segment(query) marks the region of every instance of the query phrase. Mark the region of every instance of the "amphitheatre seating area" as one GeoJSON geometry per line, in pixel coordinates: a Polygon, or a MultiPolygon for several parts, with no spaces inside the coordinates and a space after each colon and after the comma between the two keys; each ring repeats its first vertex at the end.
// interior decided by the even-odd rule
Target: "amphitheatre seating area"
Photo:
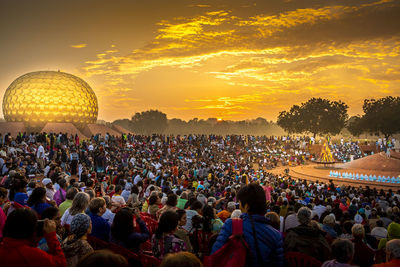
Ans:
{"type": "Polygon", "coordinates": [[[329,175],[330,177],[348,179],[363,181],[379,182],[384,183],[400,184],[400,177],[388,177],[382,176],[370,175],[355,173],[342,172],[334,171],[330,171],[329,175]]]}

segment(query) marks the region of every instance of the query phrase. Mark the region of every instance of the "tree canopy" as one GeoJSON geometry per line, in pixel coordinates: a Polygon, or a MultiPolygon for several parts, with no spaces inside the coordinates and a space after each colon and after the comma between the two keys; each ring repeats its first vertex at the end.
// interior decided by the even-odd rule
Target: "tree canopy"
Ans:
{"type": "Polygon", "coordinates": [[[168,126],[167,114],[157,110],[150,110],[148,111],[138,112],[131,118],[131,122],[132,128],[135,132],[144,134],[149,135],[155,133],[163,133],[168,126]]]}
{"type": "Polygon", "coordinates": [[[290,133],[312,133],[314,137],[318,134],[322,135],[325,134],[330,134],[334,135],[338,134],[345,125],[348,116],[347,112],[348,106],[344,103],[340,101],[332,101],[320,98],[311,98],[306,103],[302,103],[301,106],[295,105],[288,111],[281,111],[277,121],[278,125],[290,133]]]}
{"type": "Polygon", "coordinates": [[[378,100],[372,99],[365,99],[363,106],[364,116],[359,116],[352,122],[350,122],[347,128],[352,134],[357,135],[361,134],[363,132],[368,132],[376,135],[383,134],[386,138],[400,132],[400,97],[395,97],[389,96],[378,100]]]}

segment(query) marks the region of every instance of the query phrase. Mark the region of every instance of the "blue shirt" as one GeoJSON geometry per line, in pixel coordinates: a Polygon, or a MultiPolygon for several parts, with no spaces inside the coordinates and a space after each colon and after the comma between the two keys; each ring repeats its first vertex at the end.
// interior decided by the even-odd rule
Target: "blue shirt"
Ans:
{"type": "Polygon", "coordinates": [[[17,192],[14,197],[14,201],[23,206],[27,205],[28,195],[25,193],[21,192],[17,192]]]}
{"type": "Polygon", "coordinates": [[[90,213],[89,215],[91,219],[92,223],[92,230],[91,235],[103,240],[107,242],[109,241],[110,233],[110,226],[107,221],[103,218],[95,214],[90,213]]]}
{"type": "Polygon", "coordinates": [[[43,212],[43,211],[49,207],[51,207],[53,206],[47,203],[40,203],[30,207],[32,209],[38,213],[40,216],[43,212]]]}

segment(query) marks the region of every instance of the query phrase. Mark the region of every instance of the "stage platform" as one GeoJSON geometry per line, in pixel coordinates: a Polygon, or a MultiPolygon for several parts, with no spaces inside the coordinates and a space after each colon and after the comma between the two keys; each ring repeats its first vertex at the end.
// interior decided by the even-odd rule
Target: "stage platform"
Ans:
{"type": "MultiPolygon", "coordinates": [[[[400,160],[399,153],[392,152],[390,159],[384,153],[380,153],[365,157],[348,163],[340,164],[336,164],[326,167],[320,164],[310,164],[293,167],[289,167],[289,174],[294,178],[311,180],[314,181],[329,182],[329,180],[333,180],[336,185],[342,185],[358,187],[360,186],[387,190],[391,189],[394,191],[400,190],[400,184],[373,181],[357,180],[342,178],[338,178],[329,176],[331,171],[337,171],[341,173],[350,173],[381,176],[390,177],[399,177],[400,173],[400,160]]],[[[280,167],[271,171],[273,174],[283,174],[286,167],[280,167]]]]}

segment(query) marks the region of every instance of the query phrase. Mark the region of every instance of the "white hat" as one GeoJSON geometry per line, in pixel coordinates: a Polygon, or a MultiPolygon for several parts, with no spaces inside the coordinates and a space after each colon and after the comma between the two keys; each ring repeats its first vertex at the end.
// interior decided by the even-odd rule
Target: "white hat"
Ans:
{"type": "Polygon", "coordinates": [[[42,184],[46,186],[48,185],[46,184],[52,183],[51,179],[47,178],[46,178],[42,180],[42,184]]]}

